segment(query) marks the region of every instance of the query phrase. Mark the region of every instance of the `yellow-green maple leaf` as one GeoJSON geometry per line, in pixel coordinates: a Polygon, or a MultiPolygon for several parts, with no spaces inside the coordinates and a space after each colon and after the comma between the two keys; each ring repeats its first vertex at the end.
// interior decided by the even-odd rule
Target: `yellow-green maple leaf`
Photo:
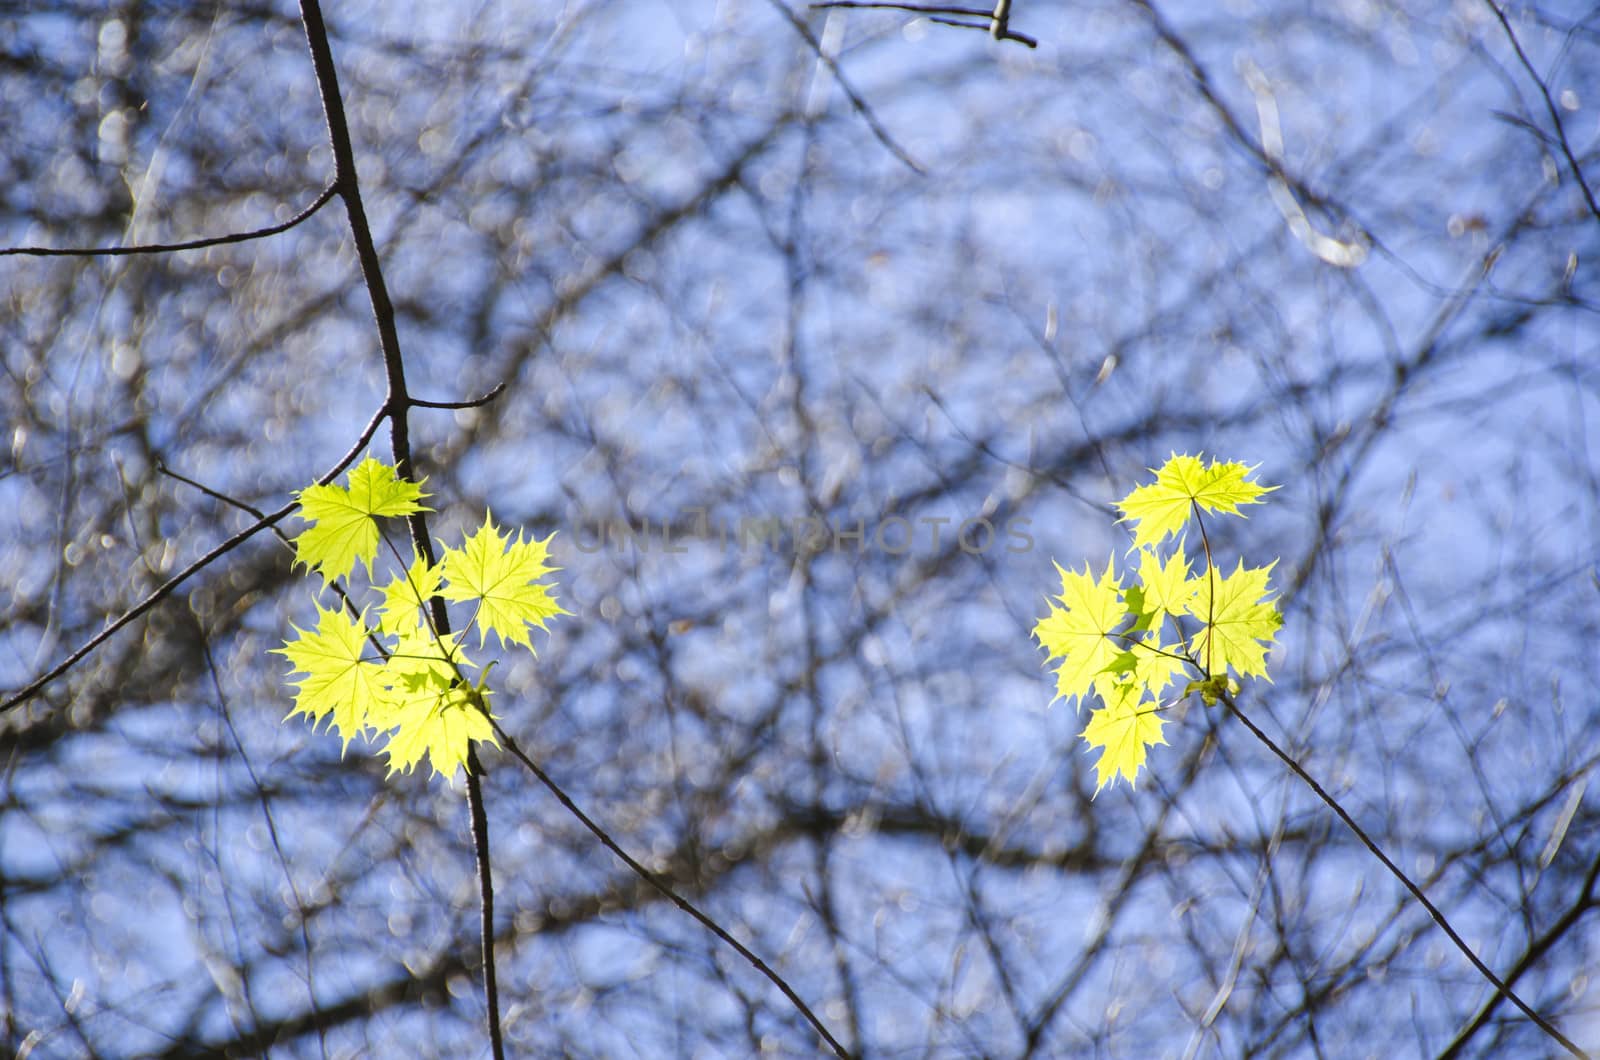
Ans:
{"type": "Polygon", "coordinates": [[[1213,461],[1208,468],[1198,456],[1173,454],[1161,469],[1151,469],[1156,475],[1156,482],[1132,490],[1118,505],[1123,514],[1122,522],[1136,522],[1134,546],[1138,548],[1153,546],[1184,527],[1196,504],[1206,510],[1239,515],[1238,505],[1259,503],[1260,496],[1278,487],[1264,487],[1247,480],[1256,468],[1241,463],[1213,461]]]}
{"type": "Polygon", "coordinates": [[[556,569],[547,564],[549,539],[522,541],[522,534],[501,536],[488,512],[482,527],[467,538],[460,548],[446,550],[440,562],[447,583],[441,591],[448,600],[476,603],[478,609],[475,617],[482,646],[489,632],[495,632],[504,643],[517,643],[532,650],[528,626],[543,628],[547,619],[568,613],[556,603],[548,587],[534,583],[556,569]]]}
{"type": "Polygon", "coordinates": [[[1111,695],[1102,695],[1107,704],[1093,711],[1082,736],[1091,748],[1102,748],[1102,753],[1096,763],[1097,781],[1096,794],[1115,777],[1121,776],[1134,786],[1139,768],[1144,764],[1147,747],[1166,743],[1162,730],[1164,722],[1155,703],[1141,700],[1139,682],[1123,682],[1107,690],[1111,695]]]}
{"type": "MultiPolygon", "coordinates": [[[[399,635],[396,646],[389,655],[385,678],[395,690],[398,697],[431,681],[442,686],[471,682],[469,672],[479,668],[460,644],[460,633],[454,632],[441,637],[424,625],[415,624],[399,635]]],[[[375,716],[372,723],[379,728],[386,728],[395,723],[386,716],[375,716]]]]}
{"type": "Polygon", "coordinates": [[[1097,582],[1087,564],[1082,573],[1056,568],[1062,580],[1061,608],[1052,604],[1050,613],[1036,624],[1034,634],[1052,658],[1061,658],[1057,669],[1057,698],[1077,697],[1080,701],[1090,690],[1096,678],[1114,664],[1125,648],[1110,636],[1127,618],[1127,610],[1121,598],[1121,587],[1112,574],[1112,562],[1108,559],[1107,567],[1097,582]]]}
{"type": "Polygon", "coordinates": [[[1139,576],[1141,580],[1140,612],[1149,619],[1139,624],[1159,636],[1168,615],[1174,619],[1185,613],[1187,604],[1195,591],[1189,579],[1189,565],[1181,544],[1164,563],[1153,549],[1141,550],[1139,576]]]}
{"type": "Polygon", "coordinates": [[[431,597],[439,593],[442,579],[442,568],[436,564],[430,568],[421,557],[415,557],[410,567],[382,587],[384,600],[377,613],[379,629],[389,633],[399,633],[410,630],[419,624],[418,613],[431,597]]]}
{"type": "Polygon", "coordinates": [[[1224,578],[1213,571],[1203,572],[1192,581],[1197,591],[1188,603],[1189,613],[1206,624],[1190,641],[1190,650],[1209,676],[1225,675],[1230,667],[1239,676],[1260,676],[1269,680],[1265,659],[1267,647],[1273,642],[1282,620],[1268,584],[1270,573],[1276,561],[1263,568],[1246,569],[1241,560],[1233,574],[1224,578]]]}
{"type": "Polygon", "coordinates": [[[1133,677],[1152,697],[1158,697],[1168,684],[1184,673],[1188,664],[1181,654],[1181,645],[1169,645],[1151,644],[1146,642],[1133,649],[1134,662],[1133,677]]]}
{"type": "Polygon", "coordinates": [[[408,772],[426,756],[435,774],[451,775],[466,762],[471,742],[482,739],[498,745],[487,711],[488,689],[468,683],[463,671],[472,665],[451,636],[439,640],[422,628],[403,636],[391,659],[392,693],[378,728],[394,728],[382,750],[388,757],[390,774],[408,772]]]}
{"type": "Polygon", "coordinates": [[[294,708],[287,717],[305,713],[315,724],[331,713],[333,726],[339,731],[346,749],[351,738],[368,726],[368,714],[381,705],[388,695],[383,663],[370,661],[373,653],[364,621],[350,618],[342,609],[323,610],[319,605],[316,632],[311,632],[292,626],[299,637],[272,652],[286,656],[296,671],[307,675],[298,679],[294,708]]]}
{"type": "Polygon", "coordinates": [[[300,517],[311,524],[295,538],[297,561],[322,574],[325,585],[349,574],[358,561],[370,570],[378,545],[377,517],[405,516],[426,509],[418,502],[426,495],[419,484],[397,478],[396,469],[369,456],[347,474],[348,486],[314,485],[299,491],[300,517]]]}

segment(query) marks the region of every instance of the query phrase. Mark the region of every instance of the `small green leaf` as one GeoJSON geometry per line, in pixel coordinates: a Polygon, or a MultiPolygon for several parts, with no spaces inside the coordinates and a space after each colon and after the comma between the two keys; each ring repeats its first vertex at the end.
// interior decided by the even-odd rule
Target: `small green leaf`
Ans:
{"type": "Polygon", "coordinates": [[[1097,675],[1102,673],[1123,650],[1111,636],[1126,620],[1127,612],[1121,600],[1121,588],[1112,572],[1112,563],[1109,557],[1106,569],[1097,581],[1087,564],[1082,573],[1055,568],[1062,579],[1062,593],[1056,598],[1063,606],[1051,606],[1050,614],[1036,624],[1034,634],[1052,659],[1058,658],[1062,661],[1056,669],[1058,698],[1077,697],[1081,701],[1089,692],[1097,675]]]}
{"type": "Polygon", "coordinates": [[[384,663],[371,661],[376,655],[369,640],[370,633],[362,620],[352,619],[341,609],[322,610],[319,605],[316,631],[310,632],[291,626],[299,636],[271,652],[287,657],[295,671],[307,675],[298,679],[294,708],[288,716],[307,714],[314,724],[330,714],[346,748],[354,736],[368,727],[369,714],[382,710],[389,697],[384,675],[384,663]]]}
{"type": "Polygon", "coordinates": [[[311,524],[295,538],[296,560],[321,574],[325,585],[350,574],[358,562],[370,569],[379,544],[376,517],[404,516],[426,509],[418,502],[426,495],[419,484],[399,479],[394,468],[370,457],[348,472],[348,488],[335,485],[314,485],[299,491],[300,518],[311,524]]]}
{"type": "Polygon", "coordinates": [[[1169,535],[1179,532],[1188,521],[1196,504],[1204,510],[1240,515],[1238,505],[1259,503],[1260,496],[1277,488],[1261,486],[1247,480],[1256,468],[1237,463],[1214,462],[1207,468],[1198,456],[1174,454],[1162,468],[1154,470],[1156,482],[1132,490],[1119,504],[1125,522],[1135,522],[1135,548],[1143,548],[1157,545],[1169,535]]]}
{"type": "Polygon", "coordinates": [[[1194,693],[1199,693],[1207,706],[1215,706],[1225,693],[1238,688],[1238,684],[1223,675],[1216,675],[1208,678],[1193,680],[1186,687],[1183,694],[1185,698],[1194,693]]]}
{"type": "Polygon", "coordinates": [[[460,548],[446,550],[440,562],[447,584],[440,592],[448,600],[476,603],[480,647],[491,631],[505,643],[519,644],[532,650],[528,629],[533,625],[544,630],[547,619],[568,613],[556,603],[549,587],[535,583],[558,568],[547,565],[549,539],[523,541],[520,534],[502,536],[487,511],[483,526],[467,538],[460,548]]]}

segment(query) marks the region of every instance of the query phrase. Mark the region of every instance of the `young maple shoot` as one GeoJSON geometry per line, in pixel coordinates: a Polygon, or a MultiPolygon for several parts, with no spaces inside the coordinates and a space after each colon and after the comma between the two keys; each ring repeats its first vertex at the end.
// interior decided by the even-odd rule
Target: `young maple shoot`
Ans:
{"type": "Polygon", "coordinates": [[[1118,775],[1133,786],[1149,746],[1164,743],[1162,710],[1195,691],[1209,704],[1238,687],[1237,677],[1267,677],[1266,653],[1282,622],[1269,581],[1272,565],[1247,569],[1241,559],[1232,574],[1224,574],[1214,563],[1203,517],[1206,512],[1240,515],[1239,506],[1260,503],[1261,496],[1275,489],[1251,481],[1255,467],[1174,453],[1152,483],[1135,488],[1118,505],[1124,523],[1133,523],[1132,581],[1125,585],[1114,573],[1114,556],[1097,579],[1087,564],[1081,573],[1056,567],[1063,589],[1033,631],[1055,665],[1058,698],[1075,698],[1079,706],[1092,694],[1100,701],[1081,734],[1091,749],[1098,748],[1096,794],[1118,775]],[[1193,572],[1183,536],[1191,520],[1200,528],[1203,568],[1193,572]],[[1189,678],[1177,695],[1167,690],[1183,677],[1189,678]],[[1175,535],[1177,542],[1163,555],[1164,542],[1175,535]]]}
{"type": "Polygon", "coordinates": [[[407,565],[391,544],[389,551],[400,570],[379,585],[376,565],[381,537],[377,519],[424,512],[422,484],[400,479],[395,468],[369,457],[349,472],[346,486],[316,484],[299,492],[300,515],[309,525],[295,537],[296,561],[322,576],[324,588],[341,579],[345,583],[344,606],[324,610],[319,603],[313,631],[292,626],[297,636],[272,652],[286,656],[296,674],[295,706],[288,716],[307,715],[314,725],[328,717],[347,750],[352,737],[387,734],[388,773],[408,772],[426,756],[435,774],[451,775],[464,764],[472,741],[486,740],[498,746],[491,723],[487,674],[464,650],[462,633],[442,634],[432,626],[428,602],[436,596],[471,607],[467,630],[476,625],[480,650],[493,632],[503,649],[515,644],[534,652],[528,631],[565,612],[541,579],[558,569],[547,564],[549,541],[501,533],[486,510],[484,524],[458,548],[445,548],[434,565],[415,555],[407,565]],[[374,603],[359,608],[353,579],[357,565],[364,567],[374,603]]]}

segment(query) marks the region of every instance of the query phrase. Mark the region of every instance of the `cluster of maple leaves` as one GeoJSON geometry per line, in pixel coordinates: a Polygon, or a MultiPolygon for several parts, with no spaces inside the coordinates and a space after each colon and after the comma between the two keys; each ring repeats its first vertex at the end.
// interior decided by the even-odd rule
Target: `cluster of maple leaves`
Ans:
{"type": "MultiPolygon", "coordinates": [[[[324,587],[341,582],[341,606],[318,610],[314,631],[293,627],[296,636],[274,651],[287,657],[297,677],[292,716],[331,721],[347,748],[353,737],[385,735],[390,772],[408,772],[426,756],[435,773],[454,774],[476,739],[496,743],[485,672],[463,647],[464,634],[476,627],[481,650],[490,635],[533,651],[528,631],[565,612],[542,580],[556,569],[548,564],[548,541],[501,534],[487,511],[482,526],[432,564],[414,554],[409,563],[390,545],[396,572],[379,582],[375,570],[381,539],[377,519],[424,512],[422,484],[400,479],[395,468],[370,457],[349,471],[346,486],[314,485],[299,492],[300,517],[309,524],[295,539],[297,560],[322,576],[324,587]],[[431,620],[430,601],[435,597],[472,608],[460,632],[442,633],[431,620]],[[377,603],[358,607],[351,580],[360,565],[377,603]]],[[[1268,583],[1273,564],[1222,574],[1213,563],[1203,512],[1235,514],[1273,489],[1251,481],[1253,467],[1174,454],[1150,484],[1136,488],[1118,504],[1124,522],[1133,523],[1133,558],[1124,564],[1135,579],[1126,585],[1116,576],[1113,556],[1097,579],[1087,564],[1081,573],[1058,567],[1063,590],[1033,631],[1055,665],[1058,698],[1099,699],[1082,734],[1090,748],[1099,748],[1096,793],[1118,775],[1133,785],[1150,745],[1164,744],[1162,711],[1193,692],[1212,702],[1236,689],[1235,677],[1267,676],[1266,654],[1282,621],[1268,583]],[[1201,570],[1193,571],[1183,535],[1191,520],[1198,524],[1204,556],[1201,570]]]]}
{"type": "Polygon", "coordinates": [[[299,492],[300,517],[311,524],[295,537],[297,561],[322,575],[324,586],[340,580],[344,605],[319,611],[314,632],[293,627],[297,636],[278,649],[300,674],[290,717],[306,714],[314,724],[328,717],[347,747],[354,736],[389,734],[383,749],[391,772],[407,772],[426,755],[435,773],[451,775],[464,763],[472,740],[487,740],[497,745],[489,708],[491,690],[462,644],[463,634],[476,627],[481,649],[492,632],[504,646],[518,644],[533,652],[529,630],[565,613],[541,580],[556,569],[547,564],[549,542],[501,534],[487,511],[483,525],[456,548],[445,548],[433,565],[415,555],[407,565],[390,546],[398,571],[380,584],[374,566],[381,540],[376,519],[424,512],[422,485],[399,478],[395,468],[369,457],[348,473],[348,486],[314,485],[299,492]],[[470,606],[472,613],[460,632],[442,634],[431,621],[428,602],[434,597],[470,606]],[[358,564],[366,569],[369,589],[381,599],[375,606],[357,607],[351,580],[358,564]]]}
{"type": "Polygon", "coordinates": [[[1236,688],[1233,675],[1267,677],[1266,652],[1282,622],[1268,583],[1273,565],[1247,569],[1241,560],[1232,574],[1223,575],[1213,563],[1202,512],[1242,515],[1238,506],[1257,503],[1271,489],[1250,481],[1255,468],[1232,462],[1204,463],[1199,456],[1175,455],[1156,472],[1156,482],[1136,488],[1117,505],[1125,522],[1134,524],[1131,567],[1137,579],[1125,586],[1114,574],[1114,556],[1097,580],[1087,563],[1082,573],[1059,568],[1063,591],[1033,632],[1056,665],[1058,698],[1076,698],[1080,707],[1091,694],[1100,700],[1081,735],[1092,748],[1100,748],[1096,793],[1119,775],[1132,785],[1151,745],[1164,744],[1162,711],[1195,691],[1210,703],[1236,688]],[[1194,573],[1183,536],[1192,519],[1199,527],[1204,556],[1202,569],[1194,573]],[[1185,676],[1190,678],[1177,695],[1167,690],[1185,676]],[[1178,542],[1163,556],[1163,543],[1175,534],[1178,542]]]}

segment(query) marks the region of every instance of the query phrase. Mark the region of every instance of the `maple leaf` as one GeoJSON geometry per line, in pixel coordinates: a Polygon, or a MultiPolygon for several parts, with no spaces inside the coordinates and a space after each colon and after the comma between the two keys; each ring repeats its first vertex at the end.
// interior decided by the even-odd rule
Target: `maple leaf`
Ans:
{"type": "Polygon", "coordinates": [[[1097,780],[1096,795],[1109,782],[1119,775],[1135,787],[1137,772],[1145,761],[1147,747],[1166,743],[1162,731],[1164,720],[1157,711],[1157,704],[1143,704],[1138,682],[1124,682],[1106,689],[1111,695],[1103,695],[1106,705],[1093,711],[1082,736],[1091,748],[1102,748],[1102,753],[1096,764],[1097,780]]]}
{"type": "Polygon", "coordinates": [[[390,633],[399,633],[418,625],[418,611],[427,606],[428,599],[440,592],[443,568],[436,564],[430,568],[420,556],[414,558],[409,568],[382,587],[384,600],[377,613],[379,630],[390,633]]]}
{"type": "Polygon", "coordinates": [[[407,773],[426,756],[435,774],[451,775],[464,764],[472,741],[484,739],[499,746],[487,711],[488,689],[468,682],[463,670],[475,667],[456,642],[456,634],[439,639],[421,627],[402,636],[390,661],[391,695],[376,726],[381,729],[394,728],[381,752],[388,756],[390,776],[397,772],[407,773]]]}
{"type": "MultiPolygon", "coordinates": [[[[477,670],[478,666],[459,643],[461,633],[453,632],[441,637],[425,626],[418,624],[401,633],[387,663],[385,678],[396,691],[397,697],[433,682],[443,687],[468,682],[467,670],[477,670]]],[[[373,721],[377,728],[388,728],[394,723],[385,716],[375,716],[373,721]]]]}
{"type": "Polygon", "coordinates": [[[1260,465],[1248,465],[1238,462],[1223,462],[1213,461],[1207,470],[1208,480],[1195,499],[1203,509],[1246,517],[1238,509],[1239,504],[1259,504],[1261,496],[1280,488],[1276,486],[1262,486],[1247,479],[1260,465]]]}
{"type": "Polygon", "coordinates": [[[533,651],[528,630],[529,625],[544,629],[547,618],[569,614],[556,603],[548,587],[534,583],[557,568],[547,565],[549,539],[522,541],[522,534],[501,536],[488,512],[482,527],[467,538],[460,548],[446,550],[440,562],[447,583],[440,592],[447,600],[477,603],[476,617],[482,646],[490,632],[496,633],[503,643],[517,643],[533,651]]]}
{"type": "Polygon", "coordinates": [[[1141,550],[1139,576],[1142,582],[1138,602],[1141,619],[1139,626],[1141,632],[1147,629],[1156,634],[1160,633],[1168,616],[1175,619],[1186,612],[1186,605],[1196,591],[1189,579],[1189,565],[1181,544],[1164,563],[1152,549],[1141,550]]]}
{"type": "Polygon", "coordinates": [[[408,697],[397,710],[396,719],[399,726],[381,750],[388,756],[390,777],[396,772],[408,773],[426,755],[434,774],[453,775],[457,768],[465,765],[469,747],[474,740],[487,740],[498,745],[490,719],[478,705],[480,698],[487,699],[488,692],[468,685],[441,689],[431,686],[408,697]]]}
{"type": "Polygon", "coordinates": [[[1197,590],[1188,603],[1188,612],[1206,625],[1191,639],[1190,650],[1209,676],[1224,676],[1230,666],[1238,676],[1258,676],[1269,679],[1264,656],[1282,622],[1282,617],[1270,593],[1268,581],[1276,561],[1263,568],[1246,569],[1241,559],[1234,573],[1224,578],[1209,570],[1192,580],[1197,590]]]}
{"type": "Polygon", "coordinates": [[[1112,574],[1112,563],[1110,559],[1098,582],[1087,563],[1082,573],[1056,568],[1062,580],[1061,608],[1052,604],[1050,613],[1036,624],[1034,634],[1052,659],[1060,657],[1061,661],[1057,669],[1057,698],[1077,697],[1081,701],[1093,686],[1096,677],[1115,665],[1125,649],[1111,636],[1127,617],[1127,609],[1120,596],[1121,587],[1112,574]]]}
{"type": "Polygon", "coordinates": [[[1092,749],[1099,749],[1096,793],[1120,776],[1133,785],[1150,747],[1164,742],[1161,694],[1176,681],[1182,684],[1181,699],[1197,691],[1209,705],[1240,686],[1230,674],[1267,677],[1266,655],[1283,620],[1268,582],[1273,565],[1247,570],[1241,561],[1233,574],[1223,577],[1214,567],[1208,543],[1205,569],[1193,578],[1182,542],[1163,560],[1156,547],[1202,511],[1235,514],[1273,489],[1250,481],[1255,467],[1174,453],[1151,484],[1134,489],[1120,504],[1124,523],[1133,523],[1134,550],[1140,552],[1136,579],[1125,588],[1113,578],[1111,561],[1097,580],[1088,566],[1080,573],[1056,568],[1062,579],[1062,593],[1033,631],[1057,665],[1057,698],[1076,697],[1080,705],[1091,690],[1100,700],[1081,735],[1092,749]],[[1195,680],[1191,666],[1207,671],[1195,680]]]}
{"type": "Polygon", "coordinates": [[[314,485],[299,491],[300,517],[311,524],[295,538],[296,560],[321,574],[325,585],[348,575],[359,561],[370,571],[377,550],[378,536],[376,517],[404,516],[426,509],[419,502],[425,495],[420,484],[398,479],[395,469],[369,456],[347,474],[348,488],[335,485],[314,485]]]}
{"type": "Polygon", "coordinates": [[[369,661],[369,632],[362,619],[351,619],[342,609],[323,610],[319,605],[317,627],[314,633],[291,625],[299,637],[272,652],[286,656],[296,672],[304,673],[296,688],[295,707],[287,717],[306,714],[314,725],[330,713],[346,750],[352,737],[368,726],[368,714],[382,705],[388,694],[382,663],[369,661]]]}
{"type": "Polygon", "coordinates": [[[1153,697],[1159,696],[1166,686],[1183,673],[1188,663],[1180,653],[1181,644],[1165,645],[1141,643],[1133,653],[1134,665],[1132,672],[1136,681],[1153,697]]]}
{"type": "Polygon", "coordinates": [[[1246,479],[1256,468],[1239,463],[1214,461],[1207,468],[1199,457],[1174,453],[1161,469],[1149,469],[1156,474],[1156,482],[1132,490],[1118,505],[1123,514],[1122,522],[1136,522],[1134,546],[1139,549],[1153,546],[1184,527],[1195,505],[1206,510],[1239,515],[1238,505],[1259,503],[1260,496],[1277,488],[1261,486],[1246,479]]]}

